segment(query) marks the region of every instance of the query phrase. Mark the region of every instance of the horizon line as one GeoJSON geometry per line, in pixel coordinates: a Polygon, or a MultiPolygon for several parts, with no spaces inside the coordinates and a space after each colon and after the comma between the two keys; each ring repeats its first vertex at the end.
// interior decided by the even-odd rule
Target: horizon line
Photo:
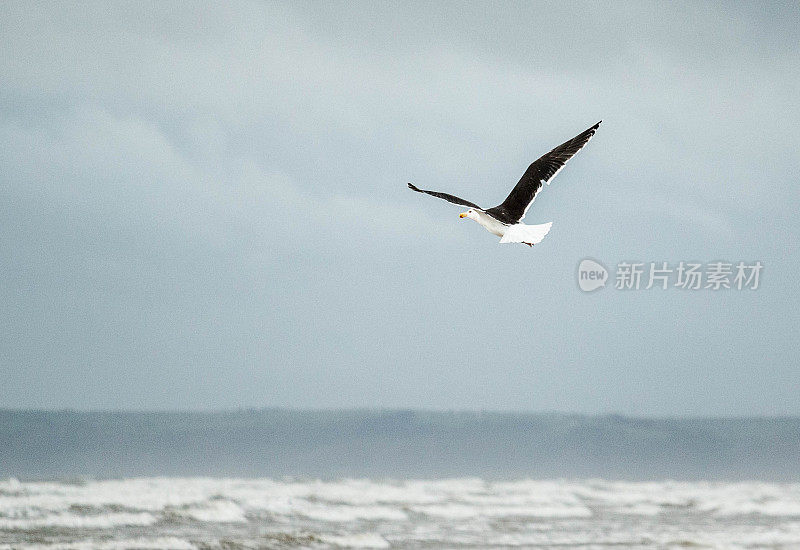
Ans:
{"type": "Polygon", "coordinates": [[[400,413],[445,415],[504,416],[602,418],[611,418],[654,421],[731,420],[800,420],[800,414],[777,414],[687,415],[608,412],[588,412],[545,410],[456,409],[393,407],[301,407],[279,406],[250,406],[211,408],[206,409],[198,408],[143,408],[139,409],[127,408],[87,408],[65,407],[54,408],[32,407],[10,407],[0,406],[0,413],[52,413],[105,414],[164,414],[215,415],[268,412],[307,413],[352,413],[373,414],[400,413]]]}

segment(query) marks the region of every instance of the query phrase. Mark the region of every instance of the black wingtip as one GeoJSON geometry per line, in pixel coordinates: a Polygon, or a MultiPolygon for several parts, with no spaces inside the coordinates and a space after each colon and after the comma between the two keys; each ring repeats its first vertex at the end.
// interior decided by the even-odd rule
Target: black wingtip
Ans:
{"type": "Polygon", "coordinates": [[[421,191],[418,188],[411,183],[409,181],[408,186],[411,190],[417,191],[421,191]]]}

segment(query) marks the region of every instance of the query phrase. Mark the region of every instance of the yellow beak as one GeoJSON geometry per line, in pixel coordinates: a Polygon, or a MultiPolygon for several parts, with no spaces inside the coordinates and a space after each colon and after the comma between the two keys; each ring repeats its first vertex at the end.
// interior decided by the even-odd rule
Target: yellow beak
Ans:
{"type": "Polygon", "coordinates": [[[467,217],[468,214],[465,212],[463,212],[459,214],[459,218],[463,218],[467,217]]]}

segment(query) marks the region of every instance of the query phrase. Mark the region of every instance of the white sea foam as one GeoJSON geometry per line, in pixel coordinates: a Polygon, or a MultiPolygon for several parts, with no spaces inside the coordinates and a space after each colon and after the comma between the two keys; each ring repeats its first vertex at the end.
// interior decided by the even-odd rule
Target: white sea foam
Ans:
{"type": "Polygon", "coordinates": [[[618,544],[624,546],[675,548],[690,545],[747,548],[772,545],[784,548],[800,547],[800,484],[747,482],[736,483],[682,482],[543,481],[533,480],[493,482],[477,479],[383,481],[357,480],[181,479],[157,478],[66,483],[29,483],[11,479],[0,481],[0,549],[66,549],[177,548],[241,546],[247,547],[387,547],[395,540],[437,547],[618,544]]]}
{"type": "Polygon", "coordinates": [[[111,513],[92,516],[83,516],[69,513],[49,515],[32,519],[10,519],[0,518],[0,529],[13,530],[29,530],[46,527],[70,528],[79,529],[107,529],[119,526],[140,526],[153,524],[157,519],[151,514],[144,512],[142,513],[111,513]]]}
{"type": "Polygon", "coordinates": [[[362,534],[344,535],[325,535],[319,538],[324,541],[339,547],[348,548],[390,548],[389,542],[380,535],[373,533],[360,533],[362,534]]]}
{"type": "Polygon", "coordinates": [[[421,506],[411,507],[415,511],[427,515],[455,519],[461,519],[477,517],[491,517],[495,518],[510,517],[535,517],[550,518],[561,517],[565,518],[582,517],[591,517],[592,513],[587,507],[581,506],[542,505],[530,506],[492,506],[458,503],[452,504],[421,506]]]}
{"type": "MultiPolygon", "coordinates": [[[[195,545],[185,540],[175,537],[157,537],[151,538],[121,539],[109,541],[90,539],[67,542],[60,542],[49,544],[36,543],[14,545],[13,550],[134,550],[198,550],[195,545]]],[[[0,550],[12,550],[12,547],[0,545],[0,550]]]]}
{"type": "Polygon", "coordinates": [[[241,523],[246,522],[245,512],[235,502],[215,500],[211,502],[187,507],[172,511],[177,515],[187,517],[202,522],[217,523],[241,523]]]}
{"type": "Polygon", "coordinates": [[[331,522],[350,522],[360,520],[388,520],[401,521],[407,519],[407,515],[401,509],[384,506],[319,505],[311,504],[312,505],[300,506],[295,507],[296,512],[303,516],[314,519],[331,522]]]}

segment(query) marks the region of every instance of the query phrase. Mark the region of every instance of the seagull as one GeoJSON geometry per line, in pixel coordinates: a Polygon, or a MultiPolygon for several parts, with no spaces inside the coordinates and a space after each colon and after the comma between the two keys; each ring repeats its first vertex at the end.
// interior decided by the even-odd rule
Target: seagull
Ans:
{"type": "Polygon", "coordinates": [[[537,225],[528,225],[521,223],[531,205],[544,184],[549,184],[571,158],[587,144],[601,124],[601,121],[590,128],[552,150],[531,164],[505,200],[499,205],[488,209],[484,209],[471,202],[449,194],[420,189],[408,182],[408,187],[414,191],[428,194],[458,205],[469,207],[468,211],[460,213],[459,218],[469,218],[477,222],[492,234],[501,237],[500,243],[519,243],[526,244],[530,247],[541,242],[550,230],[553,222],[537,225]]]}

